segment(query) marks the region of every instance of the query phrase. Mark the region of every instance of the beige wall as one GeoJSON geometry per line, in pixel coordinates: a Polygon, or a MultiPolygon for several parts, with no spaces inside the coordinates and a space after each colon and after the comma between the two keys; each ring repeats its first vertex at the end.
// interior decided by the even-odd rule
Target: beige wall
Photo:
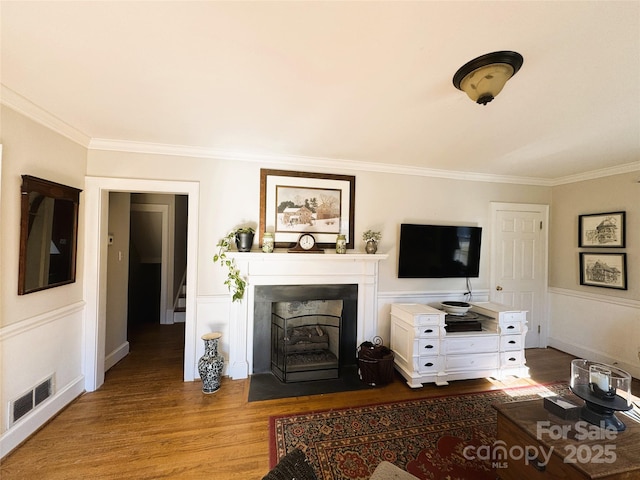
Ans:
{"type": "Polygon", "coordinates": [[[107,264],[107,291],[106,314],[105,353],[107,358],[116,355],[112,361],[106,362],[108,366],[119,359],[118,351],[128,352],[127,333],[129,266],[130,194],[125,192],[111,192],[109,196],[109,233],[113,238],[113,243],[108,247],[107,264]]]}
{"type": "Polygon", "coordinates": [[[1,204],[2,212],[2,247],[0,251],[2,268],[0,272],[2,288],[0,300],[0,326],[6,326],[83,299],[82,277],[83,263],[83,237],[82,232],[83,210],[82,193],[80,199],[80,219],[78,242],[77,273],[75,283],[21,296],[17,295],[20,210],[20,197],[21,175],[27,174],[74,187],[84,189],[87,149],[3,106],[1,110],[3,128],[1,141],[3,148],[1,204]]]}
{"type": "Polygon", "coordinates": [[[640,196],[639,171],[616,175],[554,187],[552,193],[550,254],[549,259],[550,272],[549,313],[549,345],[583,358],[610,364],[616,364],[636,377],[640,377],[640,196]],[[579,267],[579,252],[627,252],[628,290],[622,290],[580,285],[579,267]],[[617,249],[578,248],[578,215],[604,212],[626,211],[626,247],[617,249]]]}
{"type": "MultiPolygon", "coordinates": [[[[465,290],[465,279],[397,279],[397,248],[400,222],[478,225],[484,227],[480,278],[472,280],[473,288],[489,288],[490,233],[489,229],[490,201],[549,204],[552,190],[548,187],[456,180],[410,175],[345,170],[341,171],[332,170],[328,173],[356,175],[355,244],[357,250],[363,251],[362,232],[370,228],[381,231],[382,237],[378,252],[389,254],[389,259],[380,263],[380,291],[465,290]]],[[[260,168],[284,168],[280,166],[222,160],[164,156],[101,151],[89,151],[88,175],[192,181],[200,181],[200,232],[198,258],[198,296],[226,294],[223,273],[212,261],[217,241],[230,230],[238,225],[249,224],[258,227],[259,215],[259,188],[260,168]]],[[[299,171],[318,171],[322,173],[322,169],[298,167],[299,171]]]]}
{"type": "Polygon", "coordinates": [[[0,141],[3,145],[1,200],[0,204],[2,221],[0,254],[2,267],[0,271],[2,288],[0,292],[0,352],[2,369],[0,376],[0,457],[21,442],[79,394],[84,389],[83,372],[83,264],[84,243],[83,226],[83,193],[80,197],[80,209],[76,282],[71,284],[19,296],[17,293],[20,213],[20,197],[21,175],[27,174],[78,188],[84,188],[87,149],[14,111],[1,106],[2,129],[0,141]],[[50,376],[54,378],[53,397],[18,422],[14,428],[9,429],[9,404],[50,376]]]}
{"type": "Polygon", "coordinates": [[[550,269],[549,286],[622,298],[640,300],[640,182],[640,171],[553,187],[552,193],[551,223],[550,234],[550,269]],[[579,268],[579,252],[627,252],[628,286],[627,291],[580,285],[579,268]],[[626,211],[626,249],[578,248],[578,215],[610,212],[626,211]]]}

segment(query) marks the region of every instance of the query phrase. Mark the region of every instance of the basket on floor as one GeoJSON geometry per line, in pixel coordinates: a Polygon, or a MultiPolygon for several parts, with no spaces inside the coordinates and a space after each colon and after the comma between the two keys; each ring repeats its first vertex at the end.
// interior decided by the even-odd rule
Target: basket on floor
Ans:
{"type": "Polygon", "coordinates": [[[361,380],[365,383],[373,386],[387,384],[393,382],[394,372],[394,353],[388,348],[382,345],[381,340],[377,337],[377,343],[367,342],[363,342],[358,348],[358,355],[359,375],[361,380]]]}

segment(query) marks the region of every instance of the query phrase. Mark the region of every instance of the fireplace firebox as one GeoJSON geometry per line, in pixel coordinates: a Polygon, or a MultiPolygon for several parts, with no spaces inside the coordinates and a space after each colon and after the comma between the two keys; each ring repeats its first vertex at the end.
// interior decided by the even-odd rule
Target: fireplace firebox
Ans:
{"type": "Polygon", "coordinates": [[[272,285],[255,287],[253,343],[253,373],[272,373],[284,383],[339,378],[341,369],[357,364],[356,353],[358,285],[272,285]]]}
{"type": "Polygon", "coordinates": [[[271,371],[283,382],[292,382],[339,378],[339,351],[342,317],[342,300],[313,300],[298,302],[277,302],[273,304],[271,334],[271,371]]]}

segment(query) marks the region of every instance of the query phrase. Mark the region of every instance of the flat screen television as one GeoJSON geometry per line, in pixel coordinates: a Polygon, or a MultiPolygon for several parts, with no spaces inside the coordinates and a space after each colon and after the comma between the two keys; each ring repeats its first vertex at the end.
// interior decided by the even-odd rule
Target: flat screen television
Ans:
{"type": "Polygon", "coordinates": [[[482,227],[434,225],[401,224],[398,269],[398,278],[450,278],[479,277],[480,252],[482,227]]]}

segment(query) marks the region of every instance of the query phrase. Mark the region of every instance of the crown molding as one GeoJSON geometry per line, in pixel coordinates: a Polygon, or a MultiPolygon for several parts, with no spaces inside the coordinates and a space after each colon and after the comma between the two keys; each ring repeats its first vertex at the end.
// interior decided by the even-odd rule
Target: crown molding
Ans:
{"type": "Polygon", "coordinates": [[[626,164],[592,171],[579,174],[562,177],[553,180],[551,186],[556,186],[590,180],[601,178],[603,177],[640,171],[640,162],[634,162],[626,164]]]}
{"type": "Polygon", "coordinates": [[[0,103],[34,121],[71,140],[86,148],[89,146],[91,138],[65,122],[20,95],[3,84],[0,84],[0,103]]]}
{"type": "Polygon", "coordinates": [[[290,155],[259,154],[224,150],[211,148],[94,138],[88,136],[20,95],[3,84],[0,84],[0,103],[90,150],[115,151],[133,153],[215,159],[287,166],[339,170],[349,170],[451,179],[478,182],[514,184],[551,187],[640,170],[640,162],[635,162],[624,165],[553,179],[486,174],[425,168],[341,159],[290,155]]]}
{"type": "Polygon", "coordinates": [[[89,150],[99,150],[146,154],[206,158],[210,158],[218,160],[239,161],[287,166],[341,170],[351,170],[417,176],[444,178],[459,180],[544,186],[551,186],[551,181],[547,179],[497,175],[462,172],[368,162],[330,158],[289,155],[281,155],[246,153],[210,148],[147,143],[93,138],[89,145],[89,150]]]}

